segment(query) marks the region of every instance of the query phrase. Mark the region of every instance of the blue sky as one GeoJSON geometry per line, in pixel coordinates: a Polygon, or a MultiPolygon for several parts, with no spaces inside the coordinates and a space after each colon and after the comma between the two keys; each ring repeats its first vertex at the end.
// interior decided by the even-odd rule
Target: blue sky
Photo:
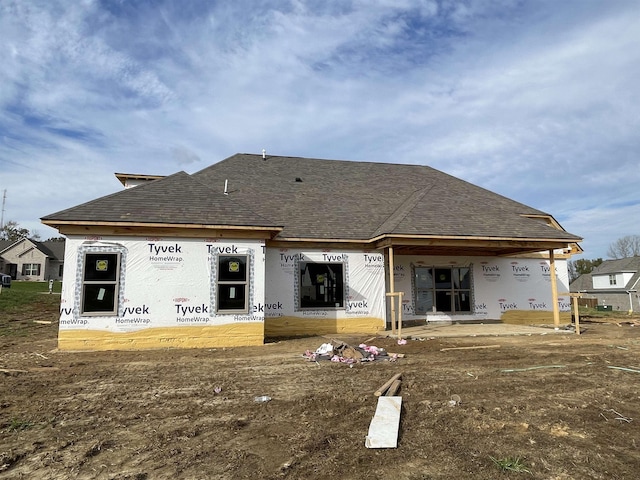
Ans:
{"type": "Polygon", "coordinates": [[[640,1],[544,0],[464,0],[188,1],[2,0],[0,8],[0,192],[7,190],[4,221],[13,220],[46,239],[58,232],[39,223],[40,217],[121,189],[113,172],[167,174],[182,170],[192,173],[238,152],[311,157],[428,165],[554,215],[566,230],[583,237],[584,258],[606,257],[608,246],[622,236],[640,234],[640,6],[640,1]]]}

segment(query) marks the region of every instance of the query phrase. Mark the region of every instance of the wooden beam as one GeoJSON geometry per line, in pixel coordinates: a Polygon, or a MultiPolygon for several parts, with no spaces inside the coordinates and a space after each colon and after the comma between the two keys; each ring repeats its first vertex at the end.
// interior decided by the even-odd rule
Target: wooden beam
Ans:
{"type": "MultiPolygon", "coordinates": [[[[392,296],[395,292],[394,266],[394,255],[393,246],[388,246],[389,270],[389,289],[392,296]]],[[[396,320],[395,311],[395,297],[391,296],[391,329],[392,333],[395,333],[395,318],[396,320]]]]}
{"type": "Polygon", "coordinates": [[[43,224],[54,227],[68,226],[87,227],[104,227],[111,228],[120,227],[129,228],[133,227],[154,228],[187,229],[229,230],[248,230],[271,231],[282,231],[284,227],[270,226],[234,225],[224,225],[177,223],[143,222],[128,222],[92,221],[74,221],[52,220],[42,220],[43,224]]]}
{"type": "Polygon", "coordinates": [[[580,332],[579,313],[578,296],[574,296],[572,297],[574,312],[574,316],[576,332],[577,335],[580,335],[580,332]]]}
{"type": "Polygon", "coordinates": [[[562,292],[561,295],[568,295],[572,298],[572,302],[574,314],[576,332],[577,336],[581,334],[580,328],[579,313],[579,304],[578,299],[584,296],[583,294],[578,292],[562,292]]]}
{"type": "Polygon", "coordinates": [[[402,340],[402,318],[403,302],[403,298],[404,292],[396,292],[399,294],[398,309],[398,340],[402,340]]]}
{"type": "Polygon", "coordinates": [[[353,241],[340,241],[333,239],[329,240],[315,239],[316,240],[308,239],[301,240],[293,239],[283,239],[279,237],[277,239],[269,240],[267,245],[272,248],[279,248],[283,249],[300,248],[339,249],[350,249],[367,250],[371,251],[375,250],[371,245],[361,240],[353,241]]]}
{"type": "Polygon", "coordinates": [[[398,379],[393,382],[385,394],[385,396],[395,396],[399,389],[401,384],[401,380],[398,379]]]}
{"type": "Polygon", "coordinates": [[[558,301],[557,280],[556,273],[554,251],[549,249],[550,271],[553,309],[554,323],[555,330],[559,329],[560,317],[558,301]]]}
{"type": "Polygon", "coordinates": [[[517,246],[520,248],[529,248],[541,250],[552,248],[566,248],[571,241],[551,238],[542,239],[501,237],[494,238],[486,237],[467,236],[453,237],[414,235],[406,235],[404,236],[385,237],[371,240],[376,242],[377,248],[393,245],[397,246],[402,245],[425,246],[458,246],[462,245],[475,247],[500,248],[517,246]]]}
{"type": "Polygon", "coordinates": [[[456,347],[452,347],[444,348],[440,349],[441,352],[457,350],[466,350],[483,349],[487,349],[500,348],[500,345],[496,344],[492,345],[486,345],[474,346],[456,347]]]}
{"type": "Polygon", "coordinates": [[[373,393],[376,396],[382,396],[389,388],[393,383],[395,381],[401,379],[402,375],[402,373],[397,373],[399,374],[396,374],[392,377],[373,393]]]}
{"type": "Polygon", "coordinates": [[[220,230],[205,228],[179,228],[140,226],[130,226],[126,227],[118,226],[93,226],[66,225],[57,227],[60,233],[66,235],[75,235],[93,238],[104,236],[164,237],[193,238],[198,238],[215,240],[220,239],[252,239],[267,240],[271,237],[270,232],[250,229],[242,230],[226,229],[220,230]]]}

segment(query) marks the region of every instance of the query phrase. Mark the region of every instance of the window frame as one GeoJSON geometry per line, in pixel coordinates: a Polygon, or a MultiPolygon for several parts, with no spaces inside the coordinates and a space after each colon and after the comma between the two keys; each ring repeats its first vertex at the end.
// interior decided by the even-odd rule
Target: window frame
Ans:
{"type": "Polygon", "coordinates": [[[37,263],[24,263],[22,266],[22,275],[25,276],[40,276],[41,272],[41,264],[37,263]],[[32,273],[35,266],[36,273],[32,273]]]}
{"type": "MultiPolygon", "coordinates": [[[[307,260],[300,260],[297,265],[297,277],[296,281],[299,286],[296,298],[296,302],[299,310],[303,311],[320,310],[331,310],[335,311],[342,310],[346,310],[347,306],[347,286],[348,282],[347,267],[346,261],[336,262],[331,262],[307,260]],[[307,270],[307,266],[310,265],[336,266],[340,266],[340,280],[335,282],[335,286],[331,287],[335,294],[339,294],[340,298],[340,302],[334,302],[333,306],[325,304],[303,305],[303,289],[308,287],[303,284],[303,276],[307,270]],[[334,304],[339,303],[339,305],[334,304]]],[[[316,285],[316,287],[330,287],[327,285],[316,285]]]]}
{"type": "Polygon", "coordinates": [[[122,256],[121,252],[113,251],[86,251],[82,253],[82,263],[79,310],[81,316],[118,316],[119,312],[119,298],[121,286],[121,278],[122,256]],[[109,279],[108,280],[100,279],[86,280],[88,266],[87,259],[88,256],[104,256],[106,255],[114,255],[116,258],[116,267],[113,280],[109,279]],[[112,297],[113,307],[111,310],[87,311],[86,306],[87,300],[86,295],[88,291],[88,287],[93,287],[98,285],[113,286],[113,293],[112,297]]]}
{"type": "Polygon", "coordinates": [[[234,254],[226,254],[222,253],[216,255],[215,262],[216,267],[215,278],[216,287],[215,290],[215,314],[248,314],[250,309],[251,271],[252,259],[250,253],[234,254]],[[220,296],[221,292],[220,285],[225,286],[242,286],[244,289],[244,308],[240,309],[236,308],[222,308],[220,296]],[[221,280],[222,269],[221,259],[227,259],[238,258],[244,258],[245,271],[244,280],[236,279],[221,280]]]}
{"type": "Polygon", "coordinates": [[[609,285],[612,286],[617,286],[617,276],[614,274],[610,274],[608,275],[609,279],[609,285]]]}
{"type": "Polygon", "coordinates": [[[467,315],[474,314],[472,270],[472,266],[443,266],[433,265],[429,266],[419,265],[413,265],[413,289],[414,312],[418,315],[424,315],[437,312],[455,315],[467,315]],[[418,277],[420,270],[428,270],[430,278],[427,282],[428,286],[421,287],[418,277]],[[431,311],[425,305],[424,309],[419,308],[418,299],[421,297],[427,298],[431,305],[431,311]],[[445,310],[437,307],[444,297],[449,297],[449,309],[445,310]],[[468,287],[463,288],[462,281],[465,276],[460,274],[462,270],[466,270],[468,287]],[[463,302],[468,303],[469,308],[457,310],[463,302]],[[466,299],[461,296],[467,295],[466,299]]]}

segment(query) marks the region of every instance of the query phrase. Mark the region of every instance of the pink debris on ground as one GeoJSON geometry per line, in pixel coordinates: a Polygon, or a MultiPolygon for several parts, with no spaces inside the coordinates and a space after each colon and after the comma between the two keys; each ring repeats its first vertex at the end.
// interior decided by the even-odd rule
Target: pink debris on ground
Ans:
{"type": "Polygon", "coordinates": [[[358,363],[371,362],[380,360],[395,361],[399,358],[396,354],[390,355],[382,348],[373,345],[369,345],[362,343],[357,347],[353,347],[341,341],[332,340],[332,342],[324,344],[314,351],[306,350],[302,356],[308,361],[317,363],[320,360],[329,360],[335,363],[349,364],[351,366],[358,363]]]}

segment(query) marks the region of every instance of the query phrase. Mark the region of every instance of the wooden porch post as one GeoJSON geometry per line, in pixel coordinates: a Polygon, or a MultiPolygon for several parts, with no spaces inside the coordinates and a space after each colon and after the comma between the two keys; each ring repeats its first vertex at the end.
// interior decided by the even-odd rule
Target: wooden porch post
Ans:
{"type": "Polygon", "coordinates": [[[554,323],[555,330],[559,329],[560,315],[558,301],[557,281],[555,264],[554,251],[549,249],[550,263],[550,272],[552,295],[554,323]]]}
{"type": "Polygon", "coordinates": [[[581,295],[582,294],[578,294],[576,295],[572,295],[572,300],[574,312],[576,334],[580,335],[579,311],[578,299],[581,295]]]}
{"type": "MultiPolygon", "coordinates": [[[[389,245],[388,249],[389,265],[389,289],[391,294],[395,293],[394,272],[394,258],[393,247],[389,245]]],[[[392,334],[395,333],[395,320],[396,316],[395,311],[395,297],[390,295],[391,303],[391,328],[392,334]]]]}

